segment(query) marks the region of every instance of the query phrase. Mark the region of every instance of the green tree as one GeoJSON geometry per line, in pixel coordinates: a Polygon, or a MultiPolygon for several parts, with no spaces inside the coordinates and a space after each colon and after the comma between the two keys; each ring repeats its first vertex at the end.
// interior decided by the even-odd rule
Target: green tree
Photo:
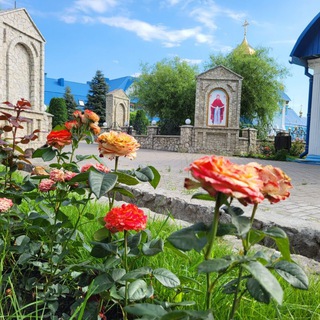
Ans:
{"type": "Polygon", "coordinates": [[[97,70],[95,75],[90,83],[90,88],[89,92],[87,96],[87,101],[86,106],[91,110],[95,112],[100,118],[100,123],[101,123],[105,122],[106,118],[106,95],[109,89],[109,87],[102,72],[99,70],[97,70]]]}
{"type": "Polygon", "coordinates": [[[240,113],[242,121],[249,122],[255,120],[259,123],[255,126],[259,129],[260,136],[265,132],[268,126],[272,121],[276,111],[278,111],[280,98],[280,91],[285,88],[281,82],[288,74],[287,69],[279,65],[273,58],[269,56],[269,50],[266,48],[260,48],[251,54],[239,47],[227,55],[218,54],[210,56],[210,61],[206,64],[206,68],[210,68],[222,65],[228,68],[243,77],[241,99],[241,111],[240,113]]]}
{"type": "Polygon", "coordinates": [[[130,125],[132,125],[137,134],[146,134],[147,130],[147,126],[148,126],[150,122],[144,110],[138,110],[136,111],[131,113],[130,116],[130,125]]]}
{"type": "Polygon", "coordinates": [[[139,99],[139,104],[142,105],[150,117],[158,116],[160,119],[160,132],[164,134],[170,134],[179,133],[179,126],[185,123],[185,119],[189,118],[193,121],[194,117],[195,103],[196,81],[197,68],[176,57],[173,59],[166,59],[151,66],[147,64],[142,65],[142,72],[137,81],[133,85],[134,90],[133,95],[139,99]]]}
{"type": "Polygon", "coordinates": [[[50,101],[48,112],[53,115],[52,124],[52,126],[53,128],[58,125],[62,125],[66,122],[68,118],[67,113],[67,109],[66,104],[64,98],[52,98],[50,101]]]}
{"type": "Polygon", "coordinates": [[[71,94],[71,89],[68,85],[65,89],[64,97],[67,109],[67,116],[68,120],[71,120],[74,112],[76,110],[77,104],[72,93],[71,94]]]}

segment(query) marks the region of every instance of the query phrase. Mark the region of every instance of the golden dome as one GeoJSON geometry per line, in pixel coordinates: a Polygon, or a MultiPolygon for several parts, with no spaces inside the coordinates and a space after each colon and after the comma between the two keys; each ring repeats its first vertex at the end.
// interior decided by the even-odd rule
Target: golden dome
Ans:
{"type": "Polygon", "coordinates": [[[243,25],[244,29],[244,38],[241,44],[235,48],[235,51],[240,51],[246,54],[252,55],[256,52],[255,51],[249,44],[246,38],[247,28],[247,27],[249,24],[246,19],[243,25]]]}

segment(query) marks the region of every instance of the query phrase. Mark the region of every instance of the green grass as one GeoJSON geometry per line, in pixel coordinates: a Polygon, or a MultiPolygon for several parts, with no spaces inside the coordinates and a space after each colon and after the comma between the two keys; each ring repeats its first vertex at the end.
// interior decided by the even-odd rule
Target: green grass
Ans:
{"type": "MultiPolygon", "coordinates": [[[[182,282],[180,288],[170,289],[166,288],[154,282],[155,290],[155,299],[162,301],[176,302],[183,301],[194,301],[195,305],[189,308],[196,310],[200,310],[204,308],[205,288],[205,275],[197,275],[197,266],[202,260],[202,256],[198,253],[193,251],[178,255],[165,246],[164,252],[152,257],[144,257],[138,260],[132,261],[131,268],[136,268],[144,266],[149,266],[152,268],[166,268],[178,276],[182,282]]],[[[283,305],[279,306],[272,302],[268,305],[262,304],[248,298],[244,298],[236,315],[236,319],[246,320],[251,319],[288,319],[303,320],[308,319],[313,320],[320,319],[320,277],[317,275],[309,275],[310,285],[309,290],[305,291],[294,289],[283,281],[281,281],[285,296],[283,305]]],[[[87,204],[87,211],[94,215],[94,220],[83,219],[79,229],[84,235],[86,244],[90,244],[96,231],[102,227],[97,221],[98,217],[104,217],[108,210],[107,202],[93,201],[87,204]]],[[[228,277],[218,283],[213,298],[213,303],[215,314],[215,320],[222,320],[226,319],[230,311],[233,297],[222,293],[222,285],[228,281],[228,277]]],[[[179,224],[171,217],[166,220],[150,217],[147,228],[151,231],[154,237],[159,237],[165,239],[173,232],[180,228],[179,224]]],[[[6,299],[12,299],[15,309],[15,317],[9,319],[40,319],[31,315],[18,317],[27,306],[21,306],[18,301],[15,301],[14,288],[12,288],[13,292],[12,296],[2,296],[0,299],[0,304],[6,299]]],[[[214,248],[214,253],[215,257],[225,256],[232,253],[233,248],[230,244],[218,238],[214,248]]],[[[77,252],[73,252],[68,258],[68,262],[73,264],[80,263],[88,259],[93,259],[88,251],[84,249],[77,252]]],[[[77,210],[70,206],[65,208],[66,213],[75,220],[77,215],[77,210]]],[[[0,306],[0,320],[7,319],[3,314],[0,306]]],[[[28,206],[25,203],[20,206],[26,210],[28,206]]]]}

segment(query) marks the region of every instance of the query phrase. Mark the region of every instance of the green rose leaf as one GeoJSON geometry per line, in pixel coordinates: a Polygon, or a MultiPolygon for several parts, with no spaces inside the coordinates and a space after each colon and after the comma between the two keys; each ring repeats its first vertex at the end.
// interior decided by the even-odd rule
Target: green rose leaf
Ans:
{"type": "Polygon", "coordinates": [[[231,215],[232,217],[232,222],[236,228],[239,237],[244,237],[249,231],[251,227],[250,220],[248,217],[243,216],[232,213],[231,215]]]}
{"type": "Polygon", "coordinates": [[[137,178],[141,181],[145,182],[152,181],[154,179],[154,175],[152,170],[148,167],[143,167],[145,168],[140,168],[134,172],[137,178]]]}
{"type": "Polygon", "coordinates": [[[207,242],[206,234],[208,227],[203,223],[198,223],[190,227],[184,228],[175,232],[170,235],[167,239],[173,246],[180,250],[185,251],[189,251],[193,249],[199,252],[203,249],[207,242]],[[203,234],[201,237],[201,232],[203,234]]]}
{"type": "Polygon", "coordinates": [[[111,254],[117,254],[117,249],[119,248],[115,245],[114,245],[107,243],[101,243],[93,242],[94,245],[91,252],[91,256],[98,258],[103,258],[111,254]]]}
{"type": "Polygon", "coordinates": [[[131,314],[138,316],[151,316],[154,318],[160,317],[166,314],[167,313],[164,308],[160,305],[151,304],[147,303],[140,303],[142,304],[137,304],[131,305],[124,307],[125,311],[131,314]]]}
{"type": "Polygon", "coordinates": [[[280,251],[282,255],[287,261],[291,261],[290,250],[290,245],[289,240],[286,234],[281,228],[277,227],[272,227],[264,231],[265,235],[270,237],[271,238],[275,241],[279,251],[280,251]]]}
{"type": "Polygon", "coordinates": [[[142,251],[146,256],[152,256],[164,251],[164,243],[162,239],[158,238],[159,239],[154,239],[149,242],[143,244],[142,251]]]}
{"type": "Polygon", "coordinates": [[[309,284],[308,277],[300,266],[294,263],[286,261],[278,261],[274,266],[275,269],[278,274],[289,283],[294,287],[297,288],[307,290],[309,284]]]}
{"type": "Polygon", "coordinates": [[[114,187],[113,191],[114,189],[114,191],[119,193],[123,195],[132,199],[133,197],[134,199],[134,194],[128,190],[124,188],[116,187],[114,187]]]}
{"type": "Polygon", "coordinates": [[[129,284],[128,289],[128,296],[130,300],[140,300],[146,297],[146,295],[148,291],[148,287],[145,281],[141,279],[138,279],[133,282],[129,284]]]}
{"type": "Polygon", "coordinates": [[[56,155],[55,149],[54,151],[51,146],[44,148],[40,148],[36,150],[35,151],[32,155],[32,158],[42,158],[44,162],[45,161],[51,161],[56,155]]]}
{"type": "Polygon", "coordinates": [[[108,173],[108,174],[104,173],[94,170],[90,170],[89,175],[89,184],[92,191],[98,199],[105,195],[105,194],[113,189],[116,184],[118,179],[117,175],[108,173]]]}
{"type": "Polygon", "coordinates": [[[268,304],[270,303],[270,295],[260,284],[256,279],[252,278],[249,278],[247,282],[247,288],[250,294],[256,301],[268,304]]]}
{"type": "Polygon", "coordinates": [[[174,311],[168,312],[167,314],[161,317],[161,320],[170,320],[189,319],[208,320],[214,320],[213,314],[210,310],[208,311],[180,310],[176,310],[174,311]]]}
{"type": "Polygon", "coordinates": [[[100,293],[109,289],[113,286],[114,282],[114,281],[106,272],[105,274],[101,274],[94,279],[91,286],[93,289],[94,290],[90,293],[92,294],[96,294],[100,293]]]}
{"type": "Polygon", "coordinates": [[[143,267],[130,271],[124,275],[121,279],[122,280],[134,280],[143,277],[152,273],[152,269],[149,267],[143,267]]]}
{"type": "Polygon", "coordinates": [[[123,184],[128,185],[130,186],[139,184],[139,180],[131,175],[125,173],[120,171],[116,171],[118,172],[114,172],[112,173],[118,176],[118,182],[123,184]]]}
{"type": "Polygon", "coordinates": [[[155,167],[151,166],[148,166],[148,168],[152,171],[153,175],[153,179],[150,181],[149,182],[151,186],[155,189],[158,185],[160,181],[161,177],[160,173],[158,171],[155,167]]]}
{"type": "Polygon", "coordinates": [[[278,281],[270,271],[260,263],[255,261],[252,261],[247,264],[243,264],[243,267],[248,270],[263,288],[266,291],[271,295],[271,297],[275,299],[277,303],[281,305],[282,304],[283,296],[283,291],[278,281]]]}
{"type": "Polygon", "coordinates": [[[98,229],[94,234],[93,237],[95,241],[101,241],[108,238],[110,236],[110,232],[107,228],[103,227],[105,228],[98,229]]]}
{"type": "Polygon", "coordinates": [[[153,275],[160,283],[166,287],[174,288],[180,285],[180,281],[178,277],[170,271],[166,269],[162,268],[158,268],[153,271],[153,275]]]}
{"type": "Polygon", "coordinates": [[[205,200],[208,201],[214,201],[216,200],[215,197],[212,196],[207,193],[196,193],[192,195],[191,199],[205,200]]]}
{"type": "Polygon", "coordinates": [[[210,260],[206,260],[201,263],[198,267],[198,273],[203,273],[220,272],[225,270],[229,267],[232,262],[231,260],[221,259],[214,259],[210,260]]]}

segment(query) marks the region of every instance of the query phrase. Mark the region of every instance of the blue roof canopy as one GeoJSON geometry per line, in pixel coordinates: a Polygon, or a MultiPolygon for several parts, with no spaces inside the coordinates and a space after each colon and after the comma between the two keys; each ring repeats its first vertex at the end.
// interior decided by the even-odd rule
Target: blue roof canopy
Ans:
{"type": "Polygon", "coordinates": [[[307,67],[307,61],[313,59],[320,57],[320,13],[318,13],[301,34],[296,43],[290,55],[292,58],[291,63],[307,67]]]}

